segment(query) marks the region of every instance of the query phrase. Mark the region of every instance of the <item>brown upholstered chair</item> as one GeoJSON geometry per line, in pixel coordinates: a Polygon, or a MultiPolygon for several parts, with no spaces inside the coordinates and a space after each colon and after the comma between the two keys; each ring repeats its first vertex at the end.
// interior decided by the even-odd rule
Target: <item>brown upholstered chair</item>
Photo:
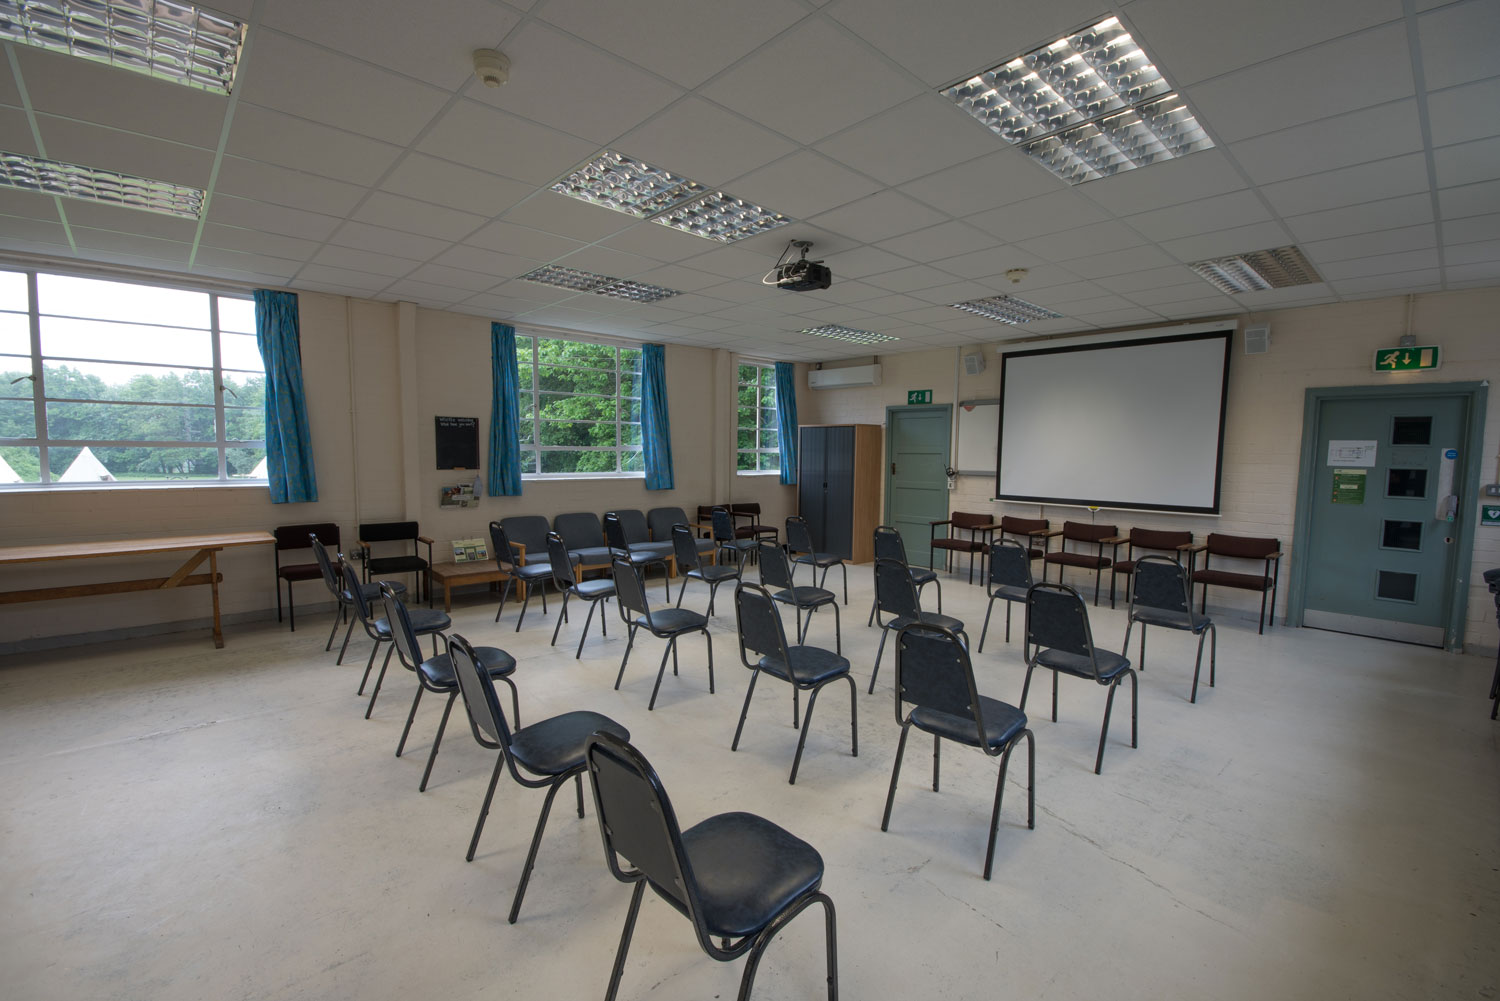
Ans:
{"type": "Polygon", "coordinates": [[[327,546],[338,552],[340,548],[340,531],[337,525],[329,523],[280,526],[273,529],[275,570],[278,592],[278,622],[282,621],[281,582],[286,581],[287,603],[291,631],[295,631],[295,607],[293,593],[293,584],[298,581],[317,580],[323,576],[321,566],[315,561],[283,565],[280,561],[282,552],[287,552],[311,549],[310,535],[315,535],[327,546]]]}
{"type": "Polygon", "coordinates": [[[1214,585],[1262,592],[1258,632],[1263,633],[1266,622],[1266,596],[1269,591],[1271,598],[1271,624],[1274,625],[1274,610],[1279,574],[1280,547],[1279,540],[1271,538],[1235,536],[1210,532],[1205,543],[1191,548],[1190,552],[1204,552],[1204,567],[1193,572],[1192,579],[1195,584],[1203,585],[1200,614],[1206,613],[1207,586],[1214,585]],[[1225,559],[1262,562],[1262,572],[1258,574],[1211,568],[1211,559],[1216,556],[1225,559]]]}
{"type": "Polygon", "coordinates": [[[1024,518],[1013,516],[1005,516],[1000,519],[1000,532],[1002,538],[1013,538],[1026,547],[1031,560],[1042,559],[1046,554],[1050,544],[1050,538],[1060,534],[1060,530],[1051,530],[1049,520],[1040,518],[1024,518]]]}
{"type": "Polygon", "coordinates": [[[970,557],[969,568],[969,584],[973,583],[974,558],[977,553],[981,556],[981,577],[983,577],[983,555],[987,553],[995,530],[992,516],[988,514],[965,513],[956,511],[951,513],[949,519],[930,522],[930,536],[929,569],[934,569],[933,564],[937,550],[945,551],[946,570],[951,571],[951,557],[953,553],[968,553],[970,557]],[[942,539],[935,536],[939,526],[946,526],[947,534],[942,539]],[[958,537],[957,532],[968,533],[958,537]]]}
{"type": "Polygon", "coordinates": [[[768,541],[774,544],[779,541],[779,531],[775,526],[760,524],[758,520],[761,515],[761,507],[758,502],[732,503],[728,508],[732,517],[736,522],[735,535],[736,539],[751,539],[768,541]],[[740,519],[746,519],[746,524],[738,524],[740,519]]]}
{"type": "MultiPolygon", "coordinates": [[[[1165,553],[1180,561],[1184,553],[1192,558],[1193,536],[1189,531],[1156,530],[1139,528],[1132,528],[1127,535],[1127,559],[1115,561],[1111,569],[1111,608],[1115,608],[1116,577],[1123,575],[1128,577],[1134,573],[1136,561],[1136,550],[1165,553]]],[[[1126,585],[1126,595],[1129,596],[1129,581],[1126,585]]],[[[1194,568],[1189,562],[1189,573],[1194,568]]]]}
{"type": "Polygon", "coordinates": [[[1096,580],[1094,603],[1097,607],[1102,581],[1102,571],[1111,567],[1119,545],[1127,540],[1118,535],[1117,525],[1095,525],[1079,522],[1065,521],[1061,535],[1060,551],[1044,554],[1044,580],[1047,565],[1057,565],[1059,569],[1058,584],[1063,583],[1063,567],[1072,567],[1095,570],[1096,580]],[[1111,547],[1111,556],[1105,556],[1104,551],[1106,546],[1111,547]],[[1068,542],[1074,543],[1077,548],[1073,550],[1068,549],[1068,542]]]}

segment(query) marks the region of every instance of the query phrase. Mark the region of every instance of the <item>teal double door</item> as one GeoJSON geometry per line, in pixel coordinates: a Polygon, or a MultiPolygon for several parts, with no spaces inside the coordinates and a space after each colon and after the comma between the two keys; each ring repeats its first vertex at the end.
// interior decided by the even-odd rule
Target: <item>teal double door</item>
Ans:
{"type": "Polygon", "coordinates": [[[946,471],[949,464],[952,423],[952,407],[944,405],[887,407],[887,433],[886,522],[901,533],[909,564],[926,568],[930,560],[931,523],[948,518],[949,493],[946,471]]]}
{"type": "Polygon", "coordinates": [[[1472,514],[1472,498],[1460,497],[1467,464],[1475,458],[1466,454],[1468,400],[1456,395],[1406,395],[1382,398],[1329,398],[1318,402],[1305,550],[1297,555],[1303,566],[1303,625],[1433,646],[1443,646],[1455,597],[1461,519],[1472,514]]]}

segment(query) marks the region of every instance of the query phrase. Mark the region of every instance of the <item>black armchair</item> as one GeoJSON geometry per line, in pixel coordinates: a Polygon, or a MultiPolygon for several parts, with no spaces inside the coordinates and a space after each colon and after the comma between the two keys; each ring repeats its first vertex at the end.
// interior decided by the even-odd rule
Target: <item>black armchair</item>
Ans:
{"type": "Polygon", "coordinates": [[[364,562],[364,580],[369,583],[372,578],[410,573],[421,576],[427,602],[431,607],[431,579],[430,574],[433,540],[420,533],[417,521],[381,523],[363,523],[359,525],[359,544],[364,562]],[[373,547],[375,543],[410,545],[411,551],[393,555],[375,556],[373,547]],[[426,546],[427,555],[424,559],[418,552],[421,546],[426,546]]]}
{"type": "Polygon", "coordinates": [[[286,582],[287,606],[290,622],[290,631],[295,631],[294,583],[301,581],[316,580],[322,576],[321,566],[317,561],[282,564],[282,553],[308,550],[311,546],[311,538],[317,537],[327,546],[332,546],[337,552],[341,547],[339,526],[330,523],[280,526],[273,529],[275,572],[277,581],[278,622],[282,621],[282,607],[281,584],[286,582]]]}

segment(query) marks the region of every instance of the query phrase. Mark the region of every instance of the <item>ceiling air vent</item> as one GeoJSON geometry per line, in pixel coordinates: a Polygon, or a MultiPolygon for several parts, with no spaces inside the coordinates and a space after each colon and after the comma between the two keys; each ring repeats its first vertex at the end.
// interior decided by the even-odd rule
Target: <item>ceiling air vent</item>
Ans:
{"type": "Polygon", "coordinates": [[[1232,294],[1320,283],[1322,278],[1295,245],[1191,263],[1192,270],[1221,291],[1232,294]]]}

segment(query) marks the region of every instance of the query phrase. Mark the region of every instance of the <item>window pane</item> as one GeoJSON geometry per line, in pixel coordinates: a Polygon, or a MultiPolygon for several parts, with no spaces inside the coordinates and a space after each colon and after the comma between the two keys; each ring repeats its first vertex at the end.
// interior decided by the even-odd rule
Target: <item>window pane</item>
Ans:
{"type": "Polygon", "coordinates": [[[533,368],[529,361],[523,361],[518,366],[518,388],[523,399],[529,395],[533,388],[533,368]]]}
{"type": "Polygon", "coordinates": [[[555,339],[543,339],[538,342],[539,361],[544,364],[550,363],[606,369],[612,372],[616,369],[616,349],[610,346],[555,339]]]}
{"type": "Polygon", "coordinates": [[[620,456],[620,467],[622,472],[644,472],[644,467],[643,451],[621,451],[620,456]]]}
{"type": "Polygon", "coordinates": [[[29,308],[26,275],[18,272],[0,271],[0,309],[26,312],[29,308]]]}
{"type": "Polygon", "coordinates": [[[235,407],[253,407],[263,410],[265,401],[265,376],[245,373],[226,373],[223,378],[223,385],[225,390],[224,399],[226,406],[235,407]]]}
{"type": "Polygon", "coordinates": [[[252,342],[256,330],[255,323],[255,310],[253,300],[218,296],[218,305],[219,325],[221,331],[233,332],[252,335],[252,342]]]}
{"type": "Polygon", "coordinates": [[[40,321],[42,353],[44,357],[94,359],[210,367],[212,363],[212,348],[209,330],[189,330],[132,324],[104,323],[43,316],[40,321]]]}
{"type": "Polygon", "coordinates": [[[774,367],[768,366],[759,368],[761,386],[771,388],[774,392],[775,382],[775,374],[774,367]]]}
{"type": "Polygon", "coordinates": [[[46,364],[44,371],[47,399],[74,399],[206,404],[214,404],[214,385],[212,371],[200,369],[174,369],[162,367],[88,363],[46,364]]]}
{"type": "Polygon", "coordinates": [[[70,482],[85,483],[107,481],[111,478],[118,481],[151,481],[214,480],[218,478],[218,456],[215,448],[146,448],[96,447],[87,449],[71,448],[53,448],[49,450],[49,464],[54,482],[70,482]]]}
{"type": "Polygon", "coordinates": [[[616,417],[616,401],[611,397],[568,396],[543,394],[540,397],[540,416],[545,420],[563,420],[614,421],[616,417]]]}
{"type": "Polygon", "coordinates": [[[264,365],[255,336],[226,332],[221,334],[220,342],[221,350],[221,364],[223,368],[259,372],[264,372],[264,365]]]}
{"type": "Polygon", "coordinates": [[[536,473],[537,469],[537,452],[533,450],[523,450],[521,453],[521,471],[524,473],[536,473]]]}
{"type": "Polygon", "coordinates": [[[529,364],[532,347],[532,337],[517,335],[515,339],[518,360],[529,364]]]}
{"type": "Polygon", "coordinates": [[[642,366],[642,350],[638,348],[621,348],[619,352],[619,367],[621,372],[630,372],[639,373],[642,366]]]}
{"type": "Polygon", "coordinates": [[[739,452],[737,455],[737,471],[754,471],[756,468],[756,453],[752,452],[739,452]]]}
{"type": "Polygon", "coordinates": [[[738,380],[741,385],[756,383],[758,375],[758,370],[756,366],[748,365],[740,365],[738,368],[738,380]]]}
{"type": "Polygon", "coordinates": [[[774,388],[760,390],[759,406],[767,408],[774,408],[776,404],[774,388]]]}
{"type": "Polygon", "coordinates": [[[738,405],[742,407],[753,408],[757,406],[758,396],[756,389],[752,386],[741,386],[738,392],[738,405]]]}
{"type": "Polygon", "coordinates": [[[0,399],[0,438],[36,438],[34,403],[30,400],[0,399]]]}
{"type": "Polygon", "coordinates": [[[9,483],[38,483],[40,479],[40,471],[39,448],[30,446],[0,447],[0,457],[9,468],[9,472],[0,466],[0,486],[9,483]]]}
{"type": "Polygon", "coordinates": [[[620,385],[619,392],[622,397],[640,398],[642,394],[639,374],[634,373],[625,373],[620,376],[620,385]]]}
{"type": "Polygon", "coordinates": [[[737,449],[752,449],[756,447],[756,431],[753,429],[739,429],[737,433],[737,449]]]}
{"type": "Polygon", "coordinates": [[[779,426],[775,408],[770,409],[763,409],[761,412],[761,427],[774,429],[779,426]]]}
{"type": "Polygon", "coordinates": [[[261,442],[265,440],[264,408],[245,408],[225,407],[226,441],[239,442],[261,442]]]}
{"type": "Polygon", "coordinates": [[[535,425],[533,421],[529,419],[529,415],[525,415],[522,420],[518,434],[518,442],[522,444],[529,445],[535,444],[535,425]]]}
{"type": "Polygon", "coordinates": [[[756,408],[747,406],[742,406],[738,408],[737,426],[740,428],[754,429],[756,425],[756,416],[757,412],[756,408]]]}
{"type": "Polygon", "coordinates": [[[759,447],[765,449],[779,450],[779,432],[773,429],[769,430],[761,430],[759,438],[759,447]]]}
{"type": "MultiPolygon", "coordinates": [[[[256,468],[266,455],[265,448],[229,448],[225,450],[228,476],[233,479],[243,479],[252,478],[256,468]]],[[[262,471],[258,479],[266,479],[266,474],[262,471]]]]}
{"type": "Polygon", "coordinates": [[[25,313],[0,313],[0,353],[30,356],[29,318],[25,313]]]}
{"type": "Polygon", "coordinates": [[[574,393],[584,393],[613,396],[616,392],[615,375],[610,372],[582,369],[574,369],[543,365],[538,368],[538,388],[543,391],[552,391],[574,393]]]}
{"type": "Polygon", "coordinates": [[[759,453],[760,459],[760,469],[763,471],[779,471],[780,467],[780,462],[779,455],[771,453],[759,453]]]}
{"type": "Polygon", "coordinates": [[[541,452],[542,473],[612,473],[616,471],[616,453],[612,450],[579,450],[545,451],[541,452]]]}
{"type": "Polygon", "coordinates": [[[208,295],[204,293],[66,276],[38,274],[39,311],[44,314],[116,320],[139,323],[205,328],[209,326],[208,295]]]}
{"type": "Polygon", "coordinates": [[[613,447],[616,443],[616,426],[614,422],[604,423],[541,421],[540,426],[540,445],[588,446],[604,446],[613,447]]]}
{"type": "Polygon", "coordinates": [[[620,440],[622,445],[633,445],[638,446],[643,443],[641,425],[637,423],[621,423],[620,428],[620,440]]]}
{"type": "Polygon", "coordinates": [[[641,422],[641,401],[634,399],[622,398],[619,402],[620,420],[637,423],[641,422]]]}
{"type": "Polygon", "coordinates": [[[162,406],[97,403],[64,403],[48,402],[46,413],[49,437],[54,440],[111,441],[137,440],[158,441],[215,441],[214,408],[198,406],[162,406]]]}

